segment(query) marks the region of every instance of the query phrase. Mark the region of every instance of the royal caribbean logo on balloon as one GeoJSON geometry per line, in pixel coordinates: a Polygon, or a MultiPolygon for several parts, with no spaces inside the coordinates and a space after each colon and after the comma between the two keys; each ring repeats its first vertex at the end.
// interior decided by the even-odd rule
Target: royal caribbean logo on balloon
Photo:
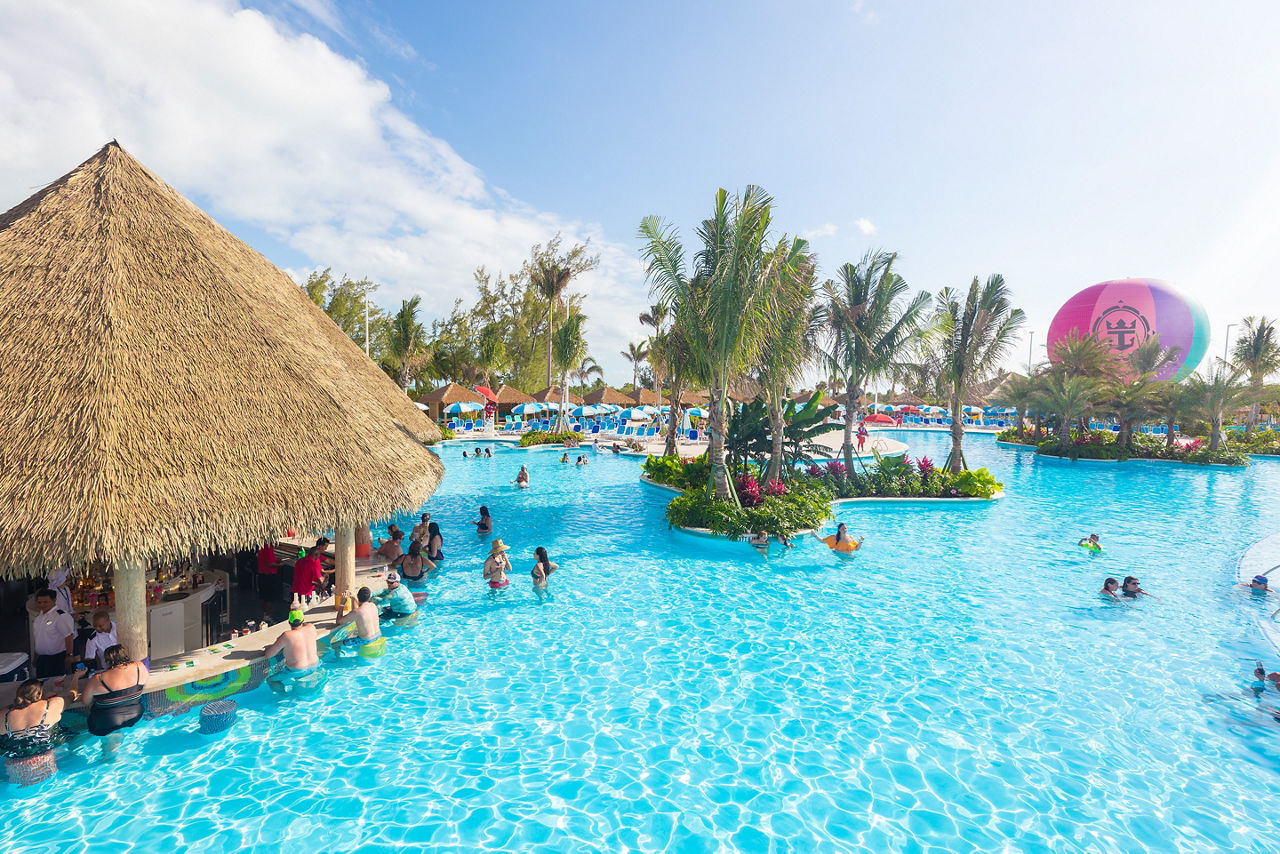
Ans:
{"type": "Polygon", "coordinates": [[[1103,310],[1093,324],[1092,333],[1105,340],[1109,340],[1114,351],[1123,353],[1145,342],[1150,337],[1152,325],[1138,308],[1119,303],[1103,310]]]}
{"type": "Polygon", "coordinates": [[[1195,370],[1206,352],[1208,341],[1208,319],[1200,305],[1164,283],[1151,279],[1124,279],[1103,282],[1079,291],[1064,303],[1051,322],[1047,341],[1049,360],[1055,360],[1055,350],[1064,339],[1071,337],[1092,336],[1105,343],[1111,351],[1119,356],[1127,356],[1145,342],[1158,336],[1161,347],[1176,349],[1177,356],[1156,374],[1159,379],[1180,380],[1195,370]]]}

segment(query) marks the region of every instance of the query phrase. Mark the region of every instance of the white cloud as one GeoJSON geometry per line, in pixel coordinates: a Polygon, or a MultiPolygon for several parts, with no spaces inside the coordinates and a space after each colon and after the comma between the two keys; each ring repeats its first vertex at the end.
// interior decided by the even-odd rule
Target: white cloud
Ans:
{"type": "MultiPolygon", "coordinates": [[[[616,351],[641,332],[636,317],[648,301],[635,248],[609,242],[597,226],[536,209],[509,198],[447,144],[393,106],[389,86],[312,36],[296,33],[270,17],[227,0],[100,0],[92,2],[0,0],[0,139],[5,140],[5,158],[0,163],[0,210],[12,206],[114,138],[166,181],[203,202],[215,217],[259,226],[314,264],[385,283],[380,295],[386,305],[418,292],[430,313],[447,313],[456,296],[471,299],[471,271],[477,266],[515,270],[531,246],[563,231],[567,241],[589,238],[602,259],[601,269],[582,277],[592,349],[615,382],[628,373],[616,351]]],[[[336,13],[328,0],[308,0],[300,4],[317,16],[336,13]]]]}
{"type": "Polygon", "coordinates": [[[810,241],[816,238],[827,237],[834,235],[838,230],[836,225],[828,222],[817,228],[805,230],[801,232],[801,236],[810,241]]]}
{"type": "Polygon", "coordinates": [[[873,235],[878,232],[878,227],[867,218],[862,217],[854,221],[854,225],[865,235],[873,235]]]}

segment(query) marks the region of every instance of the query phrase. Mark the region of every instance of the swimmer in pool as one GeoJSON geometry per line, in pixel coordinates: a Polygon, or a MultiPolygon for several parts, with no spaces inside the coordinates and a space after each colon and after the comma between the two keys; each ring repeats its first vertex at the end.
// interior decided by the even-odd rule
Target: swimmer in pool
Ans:
{"type": "Polygon", "coordinates": [[[1138,579],[1132,576],[1126,576],[1123,582],[1121,590],[1121,595],[1126,598],[1136,599],[1140,596],[1150,596],[1151,594],[1141,588],[1138,579]]]}
{"type": "Polygon", "coordinates": [[[1083,538],[1078,541],[1077,545],[1091,550],[1100,551],[1102,550],[1098,533],[1094,533],[1085,538],[1083,538]]]}
{"type": "Polygon", "coordinates": [[[535,564],[531,571],[534,588],[545,589],[547,585],[547,579],[554,572],[559,569],[558,564],[551,562],[544,547],[537,547],[535,551],[535,564]]]}
{"type": "Polygon", "coordinates": [[[817,532],[813,532],[814,537],[825,544],[833,551],[845,553],[850,553],[860,548],[865,538],[854,540],[848,532],[846,523],[839,523],[836,534],[821,537],[817,532]]]}
{"type": "Polygon", "coordinates": [[[1104,584],[1100,591],[1100,595],[1114,599],[1118,598],[1117,593],[1119,586],[1119,582],[1113,578],[1109,577],[1104,580],[1104,584]]]}
{"type": "Polygon", "coordinates": [[[486,447],[485,450],[484,454],[485,458],[492,458],[492,454],[490,449],[486,447]]]}
{"type": "Polygon", "coordinates": [[[500,539],[495,539],[491,545],[490,553],[484,562],[483,577],[492,591],[506,587],[509,583],[506,574],[512,570],[510,559],[506,553],[510,548],[500,539]]]}
{"type": "Polygon", "coordinates": [[[476,526],[478,535],[486,535],[492,532],[493,528],[493,522],[487,507],[482,505],[479,509],[480,519],[471,523],[476,526]]]}
{"type": "Polygon", "coordinates": [[[468,454],[466,450],[462,450],[462,457],[464,458],[468,458],[468,454]]]}
{"type": "Polygon", "coordinates": [[[530,484],[530,479],[528,470],[526,465],[522,465],[514,482],[518,486],[527,488],[530,484]]]}
{"type": "Polygon", "coordinates": [[[1248,589],[1252,592],[1267,594],[1274,591],[1269,588],[1268,579],[1263,575],[1256,575],[1250,582],[1237,585],[1248,589]]]}
{"type": "Polygon", "coordinates": [[[562,456],[560,460],[561,464],[566,464],[570,462],[568,452],[565,452],[562,456]]]}

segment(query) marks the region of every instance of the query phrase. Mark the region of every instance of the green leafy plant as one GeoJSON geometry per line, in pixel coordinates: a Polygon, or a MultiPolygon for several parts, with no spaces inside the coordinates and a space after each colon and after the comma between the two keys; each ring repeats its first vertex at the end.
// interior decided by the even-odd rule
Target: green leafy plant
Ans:
{"type": "Polygon", "coordinates": [[[520,439],[518,447],[529,447],[547,444],[562,444],[567,441],[574,442],[581,440],[581,436],[575,432],[571,431],[556,432],[550,431],[539,431],[535,430],[526,432],[520,439]]]}
{"type": "Polygon", "coordinates": [[[441,425],[440,424],[439,429],[441,433],[441,440],[449,440],[455,438],[455,431],[447,426],[441,425]]]}
{"type": "Polygon", "coordinates": [[[975,470],[965,470],[954,476],[951,483],[951,487],[957,490],[963,495],[970,497],[978,497],[989,499],[1003,488],[1003,484],[997,481],[987,468],[980,468],[975,470]]]}

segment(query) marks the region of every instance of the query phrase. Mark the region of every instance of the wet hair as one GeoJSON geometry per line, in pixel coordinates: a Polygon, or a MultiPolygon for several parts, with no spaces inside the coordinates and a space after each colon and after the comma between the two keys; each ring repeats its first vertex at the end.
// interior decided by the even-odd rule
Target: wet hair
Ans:
{"type": "Polygon", "coordinates": [[[390,540],[398,542],[403,539],[404,535],[403,531],[397,529],[389,532],[390,540]]]}
{"type": "Polygon", "coordinates": [[[545,547],[538,546],[535,550],[536,562],[543,567],[544,572],[549,569],[550,562],[545,547]]]}
{"type": "Polygon", "coordinates": [[[421,543],[415,539],[410,544],[407,554],[411,557],[416,558],[420,556],[421,550],[421,543]]]}
{"type": "Polygon", "coordinates": [[[42,682],[38,679],[30,679],[23,682],[18,688],[10,709],[22,709],[42,699],[42,682]]]}
{"type": "Polygon", "coordinates": [[[1139,580],[1135,577],[1130,575],[1125,577],[1123,582],[1126,586],[1131,583],[1135,583],[1139,580]]]}
{"type": "Polygon", "coordinates": [[[434,522],[430,522],[428,526],[428,539],[436,536],[440,536],[440,529],[438,523],[434,522]]]}
{"type": "Polygon", "coordinates": [[[316,548],[322,549],[328,546],[332,541],[327,537],[323,537],[318,538],[316,542],[316,548]]]}
{"type": "Polygon", "coordinates": [[[1119,583],[1115,578],[1111,577],[1107,577],[1104,581],[1104,587],[1114,585],[1118,585],[1119,583]]]}
{"type": "Polygon", "coordinates": [[[108,669],[128,664],[133,661],[126,648],[120,644],[116,644],[106,649],[103,654],[104,661],[108,669]]]}
{"type": "Polygon", "coordinates": [[[40,588],[35,594],[35,598],[46,598],[57,602],[57,594],[52,589],[46,588],[40,588]]]}
{"type": "Polygon", "coordinates": [[[482,505],[479,509],[479,514],[482,518],[486,518],[490,516],[487,506],[482,505]]]}
{"type": "Polygon", "coordinates": [[[429,521],[430,513],[424,513],[422,514],[421,515],[421,521],[423,522],[427,522],[429,521]]]}
{"type": "Polygon", "coordinates": [[[1261,662],[1257,662],[1256,666],[1254,670],[1254,675],[1260,680],[1265,680],[1266,674],[1265,668],[1261,662]]]}
{"type": "Polygon", "coordinates": [[[366,587],[361,587],[357,592],[357,601],[362,604],[368,602],[372,595],[370,588],[366,587]]]}

